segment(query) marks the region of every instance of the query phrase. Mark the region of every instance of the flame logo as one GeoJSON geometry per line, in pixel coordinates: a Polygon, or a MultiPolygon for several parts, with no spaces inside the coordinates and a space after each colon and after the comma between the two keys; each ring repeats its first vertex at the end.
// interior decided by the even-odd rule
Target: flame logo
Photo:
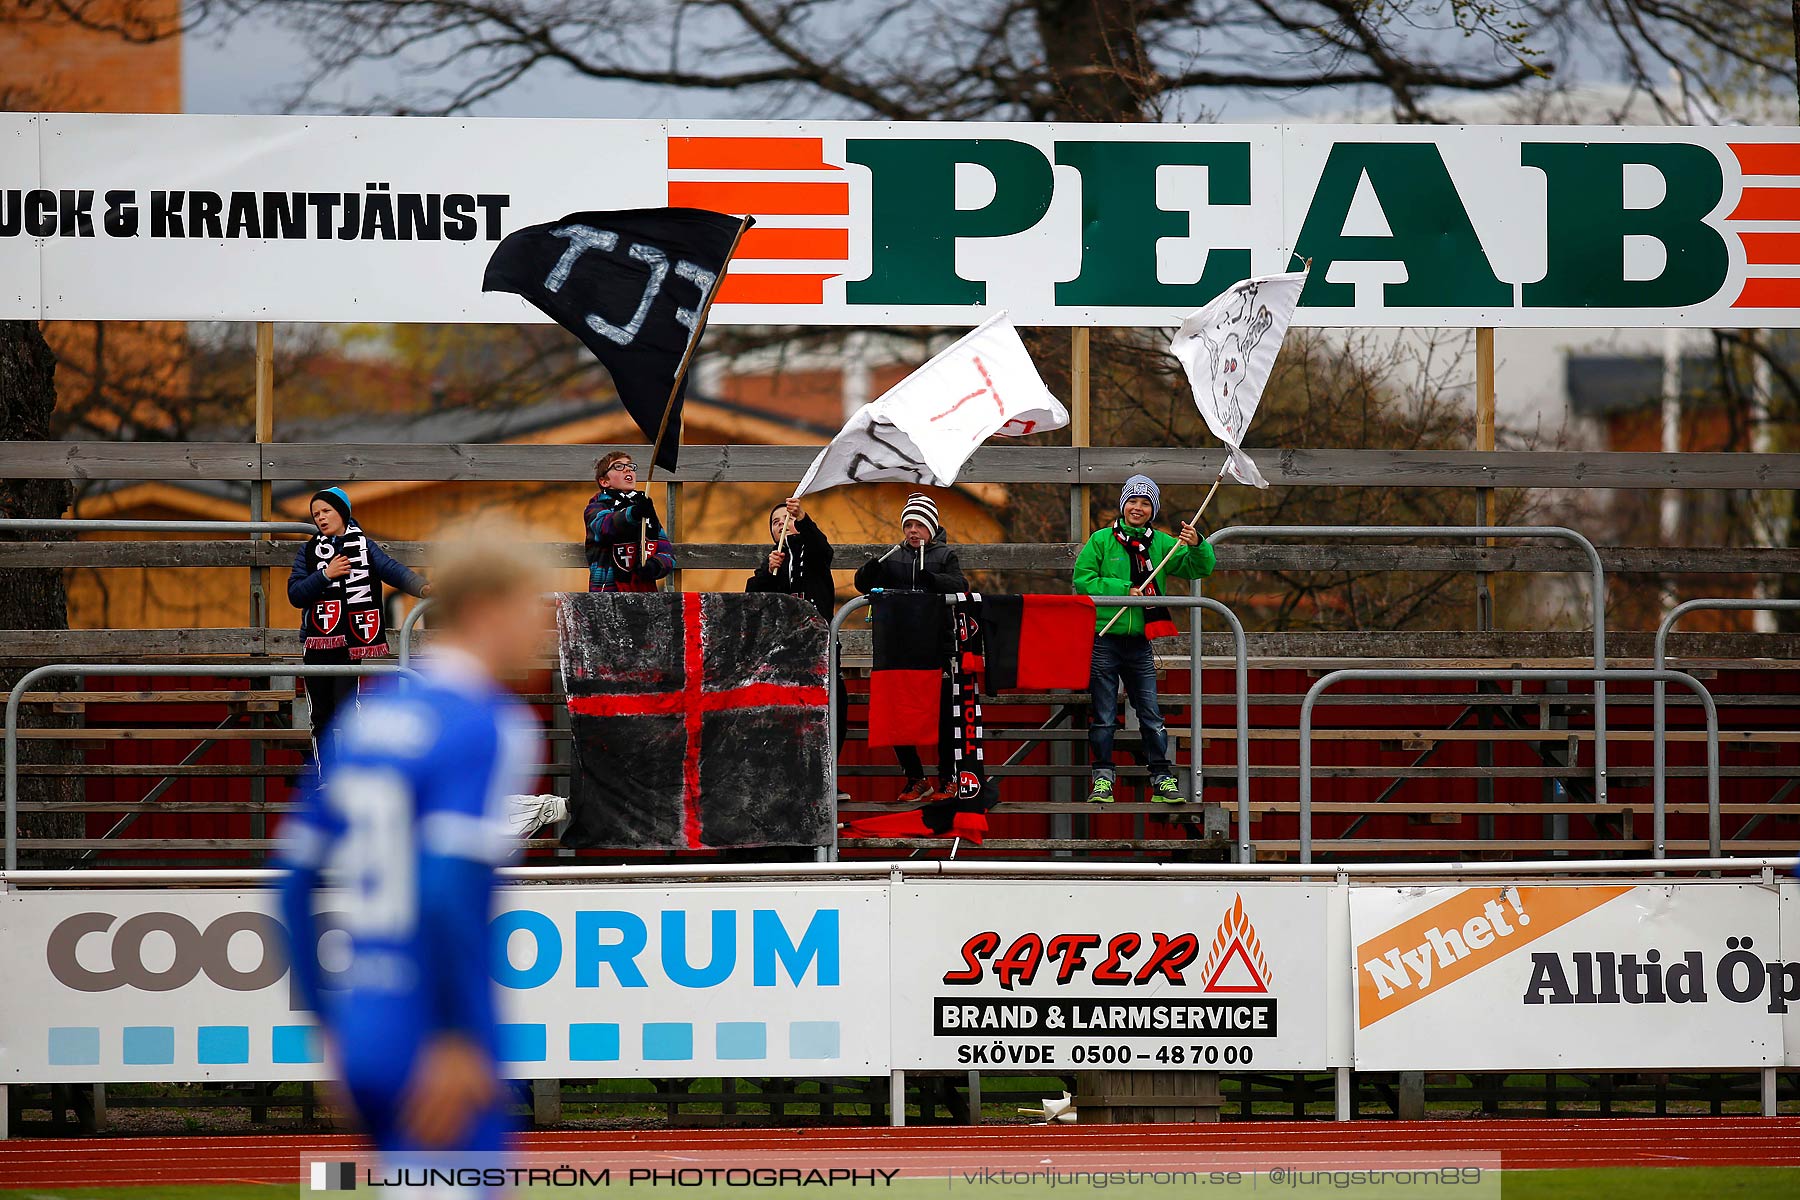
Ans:
{"type": "Polygon", "coordinates": [[[1225,914],[1215,934],[1202,973],[1204,980],[1203,990],[1226,992],[1267,992],[1272,978],[1259,937],[1245,913],[1240,892],[1225,914]],[[1222,985],[1218,981],[1234,958],[1241,962],[1253,978],[1253,983],[1222,985]]]}

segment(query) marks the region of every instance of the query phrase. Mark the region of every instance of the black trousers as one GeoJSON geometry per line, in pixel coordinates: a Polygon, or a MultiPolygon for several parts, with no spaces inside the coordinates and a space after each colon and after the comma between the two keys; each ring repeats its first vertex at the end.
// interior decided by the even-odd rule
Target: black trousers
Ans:
{"type": "Polygon", "coordinates": [[[316,756],[324,733],[345,707],[353,704],[360,679],[354,676],[311,676],[306,679],[307,694],[311,705],[313,743],[316,756]]]}

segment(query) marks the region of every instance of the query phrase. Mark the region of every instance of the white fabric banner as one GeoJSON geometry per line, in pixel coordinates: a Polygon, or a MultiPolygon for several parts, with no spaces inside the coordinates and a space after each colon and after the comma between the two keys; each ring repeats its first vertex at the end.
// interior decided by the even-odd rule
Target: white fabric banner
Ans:
{"type": "Polygon", "coordinates": [[[943,487],[952,485],[968,457],[990,436],[1020,437],[1067,426],[1069,414],[1043,383],[1014,325],[1000,313],[937,355],[849,419],[841,432],[816,456],[795,494],[802,495],[853,482],[903,481],[943,487]]]}
{"type": "Polygon", "coordinates": [[[1169,345],[1189,379],[1195,403],[1212,434],[1229,448],[1225,471],[1240,482],[1262,489],[1270,485],[1240,446],[1257,410],[1307,278],[1306,271],[1243,280],[1185,319],[1169,345]]]}

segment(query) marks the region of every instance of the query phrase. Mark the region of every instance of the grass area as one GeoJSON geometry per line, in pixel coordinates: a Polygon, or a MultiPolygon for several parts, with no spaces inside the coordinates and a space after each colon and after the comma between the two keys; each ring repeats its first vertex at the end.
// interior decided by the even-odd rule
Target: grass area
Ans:
{"type": "MultiPolygon", "coordinates": [[[[1800,1178],[1800,1169],[1758,1167],[1709,1167],[1705,1168],[1617,1168],[1506,1172],[1498,1192],[1485,1187],[1381,1189],[1321,1187],[1310,1194],[1349,1195],[1371,1200],[1377,1197],[1420,1198],[1433,1195],[1502,1196],[1507,1200],[1681,1200],[1778,1195],[1791,1190],[1800,1178]]],[[[273,1196],[297,1194],[294,1185],[233,1185],[130,1188],[48,1188],[0,1191],[6,1200],[269,1200],[273,1196]]],[[[924,1200],[953,1191],[979,1193],[983,1200],[1023,1200],[1052,1193],[1050,1188],[947,1185],[943,1178],[904,1179],[878,1193],[896,1200],[924,1200]]],[[[1110,1200],[1167,1200],[1172,1196],[1251,1194],[1307,1195],[1310,1189],[1285,1187],[1273,1189],[1264,1181],[1253,1189],[1247,1182],[1236,1188],[1199,1189],[1110,1187],[1103,1190],[1110,1200]]],[[[755,1195],[785,1200],[824,1194],[823,1188],[754,1188],[755,1195]]],[[[568,1189],[533,1189],[517,1194],[535,1196],[602,1195],[568,1189]]],[[[683,1188],[684,1197],[709,1193],[708,1188],[683,1188]]],[[[605,1194],[617,1194],[626,1190],[621,1186],[605,1194]]]]}

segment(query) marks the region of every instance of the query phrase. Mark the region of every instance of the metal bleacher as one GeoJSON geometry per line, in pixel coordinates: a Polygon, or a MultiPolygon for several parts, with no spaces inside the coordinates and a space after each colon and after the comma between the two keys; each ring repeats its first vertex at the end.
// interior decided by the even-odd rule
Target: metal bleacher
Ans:
{"type": "MultiPolygon", "coordinates": [[[[212,629],[0,630],[0,664],[14,677],[43,662],[97,665],[93,675],[31,689],[20,698],[20,865],[259,865],[271,848],[309,737],[300,686],[282,672],[264,680],[231,673],[299,663],[298,636],[282,624],[212,629]],[[193,674],[153,680],[104,663],[190,666],[193,674]],[[81,833],[41,831],[51,813],[84,816],[81,833]]],[[[1333,691],[1318,704],[1313,849],[1319,860],[1647,857],[1652,853],[1653,696],[1647,683],[1607,691],[1608,794],[1603,804],[1593,790],[1594,696],[1579,686],[1432,683],[1333,691]]],[[[1253,632],[1248,635],[1249,830],[1237,828],[1237,696],[1230,643],[1213,619],[1204,632],[1200,734],[1189,710],[1186,653],[1164,654],[1161,690],[1179,760],[1200,752],[1204,802],[1173,808],[1132,799],[1142,767],[1122,767],[1123,802],[1101,809],[1085,806],[1085,694],[984,696],[990,770],[1003,789],[987,841],[958,855],[1226,858],[1245,831],[1259,861],[1292,858],[1299,852],[1297,718],[1304,692],[1323,673],[1343,667],[1580,668],[1594,664],[1589,631],[1253,632]]],[[[65,478],[580,480],[589,477],[591,447],[0,443],[0,477],[65,478]]],[[[1787,853],[1800,835],[1800,636],[1689,631],[1669,636],[1669,661],[1706,685],[1719,707],[1724,848],[1727,854],[1787,853]]],[[[1413,483],[1455,487],[1800,487],[1800,456],[1290,451],[1270,477],[1279,486],[1413,483]]],[[[1278,543],[1220,542],[1220,571],[1437,570],[1469,573],[1588,570],[1576,550],[1544,545],[1353,545],[1300,537],[1278,543]]],[[[0,569],[182,565],[243,572],[252,587],[291,556],[293,544],[245,528],[197,529],[193,540],[66,541],[66,534],[14,527],[0,543],[0,569]]],[[[1037,447],[981,451],[965,475],[973,481],[1109,485],[1142,468],[1170,484],[1205,482],[1218,468],[1217,452],[1037,447]]],[[[1602,547],[1599,556],[1613,589],[1672,577],[1684,598],[1715,595],[1713,578],[1800,575],[1800,551],[1602,547]]],[[[1700,701],[1670,689],[1667,730],[1669,855],[1706,852],[1700,701]]],[[[842,658],[851,681],[851,739],[840,768],[845,817],[889,810],[900,772],[890,759],[868,753],[860,716],[868,637],[859,621],[848,627],[842,658]]],[[[806,447],[689,446],[677,487],[796,479],[813,450],[806,447]]],[[[965,567],[1044,579],[1043,590],[1064,590],[1073,542],[960,546],[965,567]]],[[[555,671],[542,669],[523,685],[544,716],[551,748],[542,787],[567,787],[569,735],[555,671]]],[[[764,546],[682,544],[684,568],[750,570],[764,546]]],[[[1657,656],[1651,631],[1607,630],[1607,665],[1648,668],[1657,656]]],[[[948,854],[948,841],[904,838],[845,841],[842,855],[948,854]]],[[[386,542],[399,559],[419,563],[423,544],[386,542]]],[[[556,546],[561,563],[579,565],[579,544],[556,546]]],[[[840,561],[854,563],[875,547],[841,546],[840,561]]],[[[568,855],[544,839],[533,853],[568,855]]]]}

